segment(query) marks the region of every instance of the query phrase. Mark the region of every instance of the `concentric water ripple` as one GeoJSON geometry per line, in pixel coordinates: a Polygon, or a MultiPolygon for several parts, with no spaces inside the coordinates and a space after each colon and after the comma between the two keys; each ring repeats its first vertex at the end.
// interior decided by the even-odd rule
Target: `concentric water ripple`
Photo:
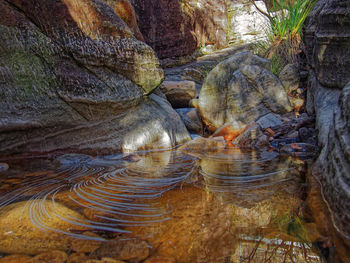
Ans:
{"type": "Polygon", "coordinates": [[[263,199],[277,190],[280,184],[293,179],[295,169],[288,160],[283,161],[276,152],[267,152],[245,151],[235,148],[216,147],[192,157],[180,151],[157,151],[139,152],[125,157],[119,155],[96,158],[85,155],[72,154],[61,156],[54,161],[57,168],[52,171],[25,177],[16,189],[0,197],[0,209],[17,202],[25,200],[31,223],[43,230],[53,231],[74,237],[101,240],[104,236],[128,233],[128,226],[143,226],[170,219],[171,208],[166,203],[158,201],[162,194],[182,184],[192,177],[196,178],[197,184],[211,192],[225,194],[229,196],[242,196],[246,201],[251,196],[263,199]],[[56,228],[49,224],[53,219],[65,223],[69,228],[56,228]],[[57,207],[63,205],[79,214],[60,213],[57,207]],[[91,237],[91,231],[97,235],[91,237]]]}
{"type": "Polygon", "coordinates": [[[19,188],[0,197],[0,209],[8,205],[25,199],[27,200],[26,209],[28,209],[31,222],[40,229],[58,232],[75,237],[102,240],[102,238],[88,236],[83,233],[88,231],[98,233],[122,233],[129,232],[124,227],[145,225],[166,220],[171,209],[158,203],[157,199],[165,192],[184,182],[194,172],[194,158],[187,156],[179,155],[172,151],[156,151],[139,153],[125,158],[121,155],[102,158],[95,158],[85,155],[72,154],[63,156],[57,159],[58,167],[55,171],[44,173],[24,179],[19,188]],[[60,203],[81,213],[86,217],[81,217],[56,213],[56,203],[60,203]],[[69,231],[50,227],[46,222],[53,218],[73,226],[69,231]],[[53,205],[54,209],[48,208],[48,202],[53,205]]]}

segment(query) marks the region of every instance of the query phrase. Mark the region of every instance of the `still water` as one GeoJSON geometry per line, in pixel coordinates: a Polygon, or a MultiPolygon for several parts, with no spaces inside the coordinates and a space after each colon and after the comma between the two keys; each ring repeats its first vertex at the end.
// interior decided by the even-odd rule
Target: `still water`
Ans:
{"type": "Polygon", "coordinates": [[[10,262],[11,257],[19,262],[215,262],[325,262],[316,243],[327,239],[317,232],[317,227],[306,203],[308,185],[305,171],[308,161],[295,159],[270,151],[250,151],[226,147],[217,141],[200,139],[174,150],[138,152],[128,155],[123,154],[100,157],[76,154],[69,154],[42,159],[6,160],[10,168],[0,171],[0,262],[10,262]]]}

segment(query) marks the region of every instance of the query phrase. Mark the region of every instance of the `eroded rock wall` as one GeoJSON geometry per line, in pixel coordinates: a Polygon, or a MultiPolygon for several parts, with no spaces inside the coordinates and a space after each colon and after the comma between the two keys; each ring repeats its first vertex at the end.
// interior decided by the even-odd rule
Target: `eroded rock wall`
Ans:
{"type": "MultiPolygon", "coordinates": [[[[250,42],[259,38],[265,33],[261,30],[264,28],[264,16],[260,14],[252,4],[243,0],[146,0],[131,0],[136,12],[138,19],[138,23],[145,40],[156,52],[159,58],[165,58],[191,55],[196,49],[207,45],[211,45],[216,49],[224,47],[230,44],[241,44],[250,42]]],[[[262,2],[257,2],[257,5],[264,10],[267,10],[262,2]]]]}
{"type": "Polygon", "coordinates": [[[350,182],[350,113],[349,109],[350,101],[350,23],[350,2],[343,0],[320,0],[316,5],[310,15],[306,24],[305,40],[311,75],[310,79],[311,85],[308,91],[308,102],[307,107],[308,111],[316,113],[316,123],[319,134],[319,143],[322,147],[322,151],[315,167],[314,172],[319,178],[323,188],[323,194],[333,215],[335,226],[344,237],[350,239],[350,182]]]}
{"type": "Polygon", "coordinates": [[[109,5],[100,0],[64,0],[60,1],[50,0],[31,1],[23,0],[0,0],[0,7],[2,11],[0,18],[0,154],[8,154],[30,152],[46,152],[59,150],[88,151],[131,149],[130,141],[139,141],[134,131],[140,131],[147,124],[150,128],[155,121],[155,130],[162,134],[167,134],[166,139],[142,136],[143,145],[138,147],[170,147],[190,137],[174,111],[153,98],[145,96],[160,84],[163,78],[163,72],[153,50],[143,42],[136,39],[133,32],[109,5]],[[169,119],[173,120],[172,125],[168,124],[169,119]]]}

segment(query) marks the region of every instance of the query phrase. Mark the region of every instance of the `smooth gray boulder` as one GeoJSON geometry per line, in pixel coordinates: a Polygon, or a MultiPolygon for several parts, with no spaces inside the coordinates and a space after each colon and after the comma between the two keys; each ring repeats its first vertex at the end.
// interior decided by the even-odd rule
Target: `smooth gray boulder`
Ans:
{"type": "Polygon", "coordinates": [[[218,64],[209,74],[205,80],[199,95],[198,107],[202,118],[210,131],[214,131],[226,123],[234,123],[235,127],[242,128],[249,123],[271,112],[282,114],[292,110],[287,94],[281,82],[268,69],[270,64],[269,60],[258,57],[248,52],[241,52],[218,64]]]}

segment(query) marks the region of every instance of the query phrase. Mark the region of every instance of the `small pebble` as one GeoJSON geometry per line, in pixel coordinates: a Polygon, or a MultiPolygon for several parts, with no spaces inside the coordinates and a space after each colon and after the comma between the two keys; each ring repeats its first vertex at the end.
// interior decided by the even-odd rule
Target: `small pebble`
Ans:
{"type": "Polygon", "coordinates": [[[9,169],[9,165],[6,163],[0,163],[0,172],[3,172],[9,169]]]}

